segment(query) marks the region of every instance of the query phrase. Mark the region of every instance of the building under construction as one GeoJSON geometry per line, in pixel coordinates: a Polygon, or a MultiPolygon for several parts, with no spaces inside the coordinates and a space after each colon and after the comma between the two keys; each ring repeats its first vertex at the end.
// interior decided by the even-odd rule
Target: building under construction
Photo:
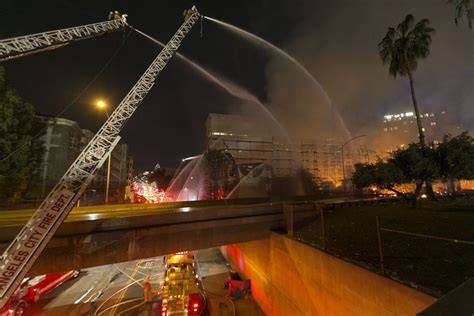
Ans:
{"type": "Polygon", "coordinates": [[[274,138],[266,128],[260,125],[251,118],[242,116],[211,113],[208,117],[206,125],[209,148],[217,148],[231,154],[237,166],[248,165],[259,165],[264,164],[270,166],[274,177],[284,177],[294,175],[299,168],[303,168],[313,175],[314,179],[325,189],[341,187],[344,178],[343,165],[346,179],[350,178],[355,163],[373,161],[373,157],[369,157],[369,151],[363,146],[354,146],[344,148],[344,157],[343,159],[342,142],[335,140],[319,141],[301,140],[288,144],[281,140],[274,138]]]}

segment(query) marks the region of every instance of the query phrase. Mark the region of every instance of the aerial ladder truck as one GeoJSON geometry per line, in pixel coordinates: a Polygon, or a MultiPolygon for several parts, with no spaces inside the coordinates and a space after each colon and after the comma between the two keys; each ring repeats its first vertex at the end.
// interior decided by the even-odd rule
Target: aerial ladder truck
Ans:
{"type": "MultiPolygon", "coordinates": [[[[11,243],[0,258],[0,309],[4,306],[10,296],[18,287],[39,256],[92,180],[97,169],[101,167],[108,155],[120,139],[119,133],[154,85],[158,76],[176,52],[184,39],[201,16],[194,5],[190,10],[186,11],[185,21],[113,112],[45,199],[32,217],[11,243]]],[[[60,45],[86,37],[91,37],[93,31],[98,35],[123,28],[127,25],[123,19],[110,21],[78,27],[78,31],[68,31],[76,28],[49,32],[0,41],[0,56],[5,59],[47,48],[53,45],[60,45]],[[67,38],[58,34],[69,34],[67,38]]]]}
{"type": "Polygon", "coordinates": [[[111,20],[85,25],[45,32],[11,38],[0,40],[0,61],[4,61],[43,51],[62,47],[72,42],[90,38],[125,29],[129,26],[126,20],[127,15],[115,15],[111,20]]]}

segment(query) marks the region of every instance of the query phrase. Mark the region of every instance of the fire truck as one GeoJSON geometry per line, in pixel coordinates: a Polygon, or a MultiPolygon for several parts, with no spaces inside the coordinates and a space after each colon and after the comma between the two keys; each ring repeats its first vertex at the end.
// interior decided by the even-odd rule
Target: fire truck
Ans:
{"type": "Polygon", "coordinates": [[[180,252],[165,257],[165,264],[166,262],[162,294],[161,309],[160,316],[183,315],[206,315],[207,311],[206,299],[201,286],[194,256],[188,252],[180,252]]]}
{"type": "Polygon", "coordinates": [[[43,275],[31,278],[24,278],[20,286],[9,299],[5,305],[0,311],[0,316],[13,316],[22,315],[25,313],[25,309],[30,305],[36,303],[41,298],[54,289],[68,280],[76,277],[79,275],[79,271],[74,270],[66,272],[43,275]]]}

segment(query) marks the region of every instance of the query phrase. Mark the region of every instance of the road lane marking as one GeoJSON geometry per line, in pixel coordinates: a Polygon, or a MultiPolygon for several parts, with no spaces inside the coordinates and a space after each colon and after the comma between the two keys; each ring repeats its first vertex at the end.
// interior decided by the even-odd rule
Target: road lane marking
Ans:
{"type": "MultiPolygon", "coordinates": [[[[137,265],[136,263],[136,267],[132,273],[130,279],[133,280],[132,282],[139,284],[139,281],[134,279],[135,276],[139,268],[139,264],[142,260],[141,259],[137,265]]],[[[117,301],[116,300],[116,304],[120,303],[121,301],[125,296],[128,290],[128,287],[126,287],[119,297],[117,301]]],[[[111,316],[115,315],[115,314],[117,307],[116,305],[115,309],[114,307],[109,314],[109,316],[111,316]]],[[[132,283],[127,284],[130,285],[134,283],[132,283]]]]}
{"type": "MultiPolygon", "coordinates": [[[[147,276],[149,275],[145,273],[140,271],[137,271],[137,273],[139,273],[145,276],[147,276]]],[[[130,268],[126,268],[126,270],[129,270],[134,271],[134,269],[130,268]]]]}
{"type": "MultiPolygon", "coordinates": [[[[139,282],[138,284],[138,280],[135,279],[127,273],[120,268],[119,268],[117,264],[112,265],[121,273],[128,277],[131,280],[135,282],[143,288],[143,284],[142,286],[139,282]]],[[[134,271],[136,270],[131,270],[134,271]]],[[[127,269],[129,269],[128,267],[127,269]]]]}
{"type": "MultiPolygon", "coordinates": [[[[141,282],[145,279],[140,279],[123,287],[111,295],[97,307],[94,313],[94,316],[101,315],[107,310],[110,308],[107,308],[103,311],[99,312],[100,309],[113,297],[122,291],[123,291],[136,283],[141,282]]],[[[154,274],[150,276],[150,280],[157,278],[161,276],[162,279],[163,275],[163,272],[159,272],[161,273],[154,274]]],[[[112,305],[113,306],[116,304],[112,305]]]]}

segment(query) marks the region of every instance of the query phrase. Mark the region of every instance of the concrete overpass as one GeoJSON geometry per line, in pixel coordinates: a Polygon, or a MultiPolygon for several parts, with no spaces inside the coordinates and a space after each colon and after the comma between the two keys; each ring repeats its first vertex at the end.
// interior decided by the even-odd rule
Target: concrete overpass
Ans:
{"type": "MultiPolygon", "coordinates": [[[[199,249],[260,239],[268,237],[271,230],[283,227],[284,221],[283,211],[284,207],[282,203],[265,203],[246,205],[230,205],[222,204],[202,206],[197,203],[173,203],[165,205],[124,205],[91,207],[74,209],[50,242],[32,269],[29,274],[35,275],[114,263],[162,255],[177,251],[199,249]]],[[[0,251],[4,251],[32,214],[33,210],[28,211],[3,211],[0,225],[0,251]]],[[[317,207],[315,203],[303,203],[295,207],[295,213],[307,217],[316,215],[317,207]]]]}
{"type": "MultiPolygon", "coordinates": [[[[362,203],[361,201],[333,200],[315,202],[259,203],[242,205],[226,204],[223,200],[217,203],[207,202],[195,202],[152,204],[137,204],[83,207],[74,209],[50,242],[32,269],[29,274],[34,275],[77,269],[162,255],[178,251],[200,249],[267,238],[271,231],[277,229],[285,229],[289,223],[298,224],[319,216],[319,209],[362,203]],[[292,216],[288,210],[292,210],[292,216]]],[[[9,244],[31,216],[34,210],[2,212],[0,227],[0,251],[4,251],[9,244]]],[[[366,203],[380,202],[375,200],[365,200],[366,203]]]]}

